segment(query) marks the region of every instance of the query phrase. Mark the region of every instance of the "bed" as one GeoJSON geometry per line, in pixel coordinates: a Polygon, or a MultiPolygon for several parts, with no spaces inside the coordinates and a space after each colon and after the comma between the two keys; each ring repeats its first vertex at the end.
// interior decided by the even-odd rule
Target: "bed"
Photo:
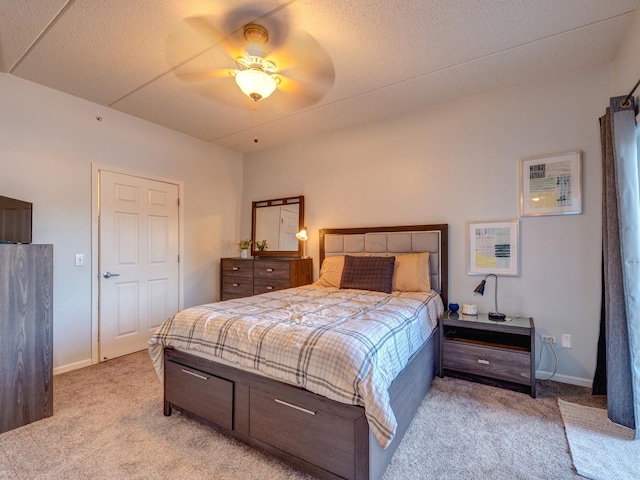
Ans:
{"type": "Polygon", "coordinates": [[[165,321],[148,343],[153,364],[164,383],[164,414],[169,416],[174,408],[319,478],[364,480],[381,478],[417,409],[428,390],[437,368],[437,318],[446,303],[448,270],[448,225],[424,225],[416,226],[320,230],[321,278],[313,285],[190,308],[165,321]],[[426,255],[430,292],[395,291],[390,294],[371,289],[345,288],[355,265],[384,264],[386,269],[395,262],[394,283],[400,267],[426,255]],[[341,264],[343,288],[337,288],[330,275],[337,273],[326,266],[341,264]],[[340,342],[347,337],[346,347],[340,342]]]}

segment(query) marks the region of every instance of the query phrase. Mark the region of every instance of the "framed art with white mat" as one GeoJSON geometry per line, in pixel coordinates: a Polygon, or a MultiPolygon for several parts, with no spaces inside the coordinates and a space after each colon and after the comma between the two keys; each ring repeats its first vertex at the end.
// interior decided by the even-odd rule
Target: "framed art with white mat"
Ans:
{"type": "Polygon", "coordinates": [[[520,216],[556,215],[565,214],[582,214],[581,169],[581,152],[576,151],[543,156],[520,159],[520,216]]]}
{"type": "Polygon", "coordinates": [[[467,244],[468,274],[473,275],[482,275],[493,274],[503,276],[519,276],[519,219],[509,220],[474,222],[467,222],[467,244]]]}

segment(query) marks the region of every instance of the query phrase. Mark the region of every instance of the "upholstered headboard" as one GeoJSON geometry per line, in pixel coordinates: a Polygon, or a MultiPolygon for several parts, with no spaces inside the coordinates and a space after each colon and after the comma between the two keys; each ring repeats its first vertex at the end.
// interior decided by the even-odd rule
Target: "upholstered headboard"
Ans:
{"type": "Polygon", "coordinates": [[[326,229],[321,229],[319,242],[320,252],[320,266],[325,257],[341,255],[365,255],[386,256],[399,255],[409,253],[430,252],[430,272],[433,289],[439,291],[445,305],[448,297],[448,224],[438,224],[436,225],[422,225],[378,227],[326,229]]]}

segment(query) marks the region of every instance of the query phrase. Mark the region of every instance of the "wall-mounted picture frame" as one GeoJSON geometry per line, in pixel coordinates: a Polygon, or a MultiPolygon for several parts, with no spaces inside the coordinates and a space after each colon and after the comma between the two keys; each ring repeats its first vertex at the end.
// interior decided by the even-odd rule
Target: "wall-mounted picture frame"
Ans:
{"type": "Polygon", "coordinates": [[[520,216],[558,215],[565,214],[582,214],[582,176],[581,171],[582,155],[581,151],[575,151],[535,157],[524,158],[520,160],[520,216]]]}
{"type": "Polygon", "coordinates": [[[519,219],[490,221],[477,222],[473,221],[467,222],[467,242],[468,274],[473,275],[482,275],[493,274],[503,276],[519,276],[519,219]]]}

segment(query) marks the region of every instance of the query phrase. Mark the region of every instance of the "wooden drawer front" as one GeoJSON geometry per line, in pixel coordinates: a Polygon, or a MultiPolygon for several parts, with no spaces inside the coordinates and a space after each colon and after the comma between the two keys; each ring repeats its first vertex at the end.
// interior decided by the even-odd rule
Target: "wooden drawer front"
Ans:
{"type": "Polygon", "coordinates": [[[276,261],[256,260],[254,263],[254,278],[279,279],[288,281],[290,277],[290,262],[286,261],[276,261]]]}
{"type": "Polygon", "coordinates": [[[242,298],[252,295],[250,294],[242,293],[240,294],[223,292],[222,291],[221,298],[222,301],[235,299],[242,298]]]}
{"type": "Polygon", "coordinates": [[[252,388],[250,395],[250,433],[251,437],[269,444],[283,451],[296,456],[346,479],[353,479],[355,466],[353,460],[355,453],[355,421],[315,409],[307,407],[299,401],[294,401],[252,388]]]}
{"type": "Polygon", "coordinates": [[[165,364],[165,400],[177,407],[181,407],[203,418],[230,430],[233,428],[233,382],[228,381],[200,371],[168,360],[165,364]]]}
{"type": "Polygon", "coordinates": [[[254,294],[266,293],[271,291],[275,291],[284,289],[289,288],[290,285],[288,280],[273,279],[263,278],[255,278],[253,288],[254,286],[254,294]]]}
{"type": "Polygon", "coordinates": [[[253,278],[253,261],[249,260],[231,259],[222,259],[222,271],[223,277],[229,276],[238,277],[244,277],[253,278]]]}
{"type": "Polygon", "coordinates": [[[229,276],[223,276],[222,281],[222,292],[226,294],[230,294],[238,297],[252,295],[253,293],[253,280],[251,277],[229,276]]]}
{"type": "Polygon", "coordinates": [[[443,345],[443,365],[445,369],[455,370],[528,385],[531,384],[531,362],[529,352],[518,352],[502,349],[491,348],[465,344],[458,342],[444,340],[443,345]]]}

